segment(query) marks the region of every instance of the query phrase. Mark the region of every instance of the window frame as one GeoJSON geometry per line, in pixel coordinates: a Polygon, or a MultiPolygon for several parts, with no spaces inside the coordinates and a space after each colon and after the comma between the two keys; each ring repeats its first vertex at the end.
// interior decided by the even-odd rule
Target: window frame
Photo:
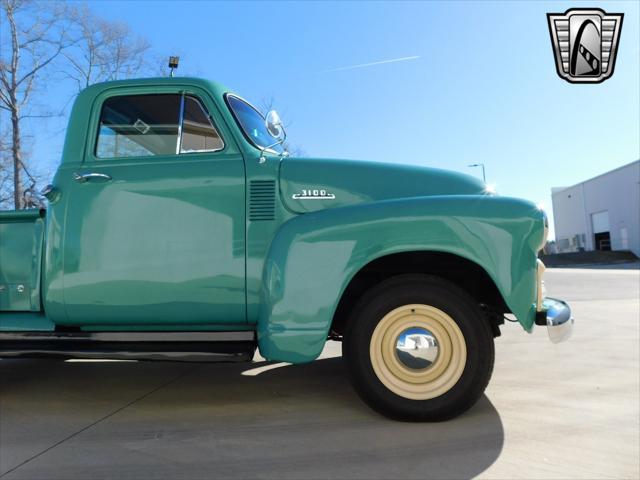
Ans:
{"type": "Polygon", "coordinates": [[[230,105],[229,98],[232,97],[244,103],[256,112],[265,120],[265,116],[255,106],[245,99],[234,93],[228,92],[224,94],[224,99],[227,109],[231,114],[236,124],[242,135],[251,146],[262,152],[271,153],[277,155],[281,154],[272,148],[263,147],[256,144],[250,136],[246,132],[234,110],[230,105]]]}
{"type": "Polygon", "coordinates": [[[185,92],[181,92],[181,96],[179,120],[179,130],[178,139],[176,147],[176,155],[207,154],[219,152],[225,149],[226,145],[219,128],[216,125],[212,116],[206,108],[202,101],[198,96],[185,92]],[[210,122],[212,127],[216,132],[222,143],[221,147],[217,149],[186,152],[182,152],[184,118],[185,108],[185,101],[187,97],[190,97],[197,102],[210,122]]]}
{"type": "Polygon", "coordinates": [[[181,157],[197,157],[224,152],[228,148],[228,144],[225,140],[224,135],[214,118],[201,93],[183,89],[170,89],[158,91],[145,91],[141,92],[136,89],[123,89],[113,92],[106,92],[95,101],[92,116],[87,145],[87,156],[91,161],[99,163],[117,161],[151,162],[161,159],[175,159],[181,157]],[[154,155],[100,157],[97,152],[102,114],[105,102],[115,97],[145,96],[176,95],[180,96],[180,100],[178,120],[178,133],[175,153],[154,155]],[[214,150],[187,152],[180,152],[182,145],[182,135],[184,116],[185,97],[191,97],[198,102],[217,133],[222,143],[222,147],[214,150]]]}

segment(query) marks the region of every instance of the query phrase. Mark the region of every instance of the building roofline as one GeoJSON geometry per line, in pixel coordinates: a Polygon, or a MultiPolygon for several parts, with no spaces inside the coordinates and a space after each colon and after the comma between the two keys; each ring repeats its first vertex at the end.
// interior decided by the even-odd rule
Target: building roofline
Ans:
{"type": "Polygon", "coordinates": [[[562,187],[552,187],[552,195],[554,195],[561,192],[587,183],[617,171],[624,168],[628,167],[637,163],[640,164],[640,159],[639,159],[626,164],[625,164],[603,173],[595,176],[586,180],[582,181],[570,186],[562,187]]]}

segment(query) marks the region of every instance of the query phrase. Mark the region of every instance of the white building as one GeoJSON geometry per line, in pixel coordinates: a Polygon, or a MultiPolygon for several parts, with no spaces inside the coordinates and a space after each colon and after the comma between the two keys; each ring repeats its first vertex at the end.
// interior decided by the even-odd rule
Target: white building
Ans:
{"type": "Polygon", "coordinates": [[[631,250],[635,255],[640,256],[640,160],[639,160],[570,187],[552,188],[552,198],[556,241],[558,252],[571,252],[585,250],[631,250]]]}

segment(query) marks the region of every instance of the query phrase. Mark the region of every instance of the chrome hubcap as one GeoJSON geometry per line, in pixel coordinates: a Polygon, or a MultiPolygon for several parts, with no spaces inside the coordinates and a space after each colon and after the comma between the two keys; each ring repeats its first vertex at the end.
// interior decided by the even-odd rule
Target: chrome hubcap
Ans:
{"type": "Polygon", "coordinates": [[[379,322],[371,336],[369,352],[372,368],[382,384],[395,394],[413,400],[425,400],[438,397],[453,388],[460,378],[464,370],[467,356],[465,339],[456,322],[445,312],[435,307],[422,304],[407,304],[390,311],[379,322]]]}
{"type": "Polygon", "coordinates": [[[399,362],[406,367],[413,370],[423,370],[429,368],[437,359],[439,352],[439,347],[438,342],[435,336],[430,330],[420,327],[412,327],[403,331],[396,339],[395,353],[399,362]]]}

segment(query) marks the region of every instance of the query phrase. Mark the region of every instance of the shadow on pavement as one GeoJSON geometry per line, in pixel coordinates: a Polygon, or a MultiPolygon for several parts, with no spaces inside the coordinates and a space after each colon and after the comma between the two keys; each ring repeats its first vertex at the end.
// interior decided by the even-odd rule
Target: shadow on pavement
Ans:
{"type": "Polygon", "coordinates": [[[497,411],[485,396],[466,414],[448,422],[432,424],[394,422],[376,414],[361,402],[347,381],[341,358],[332,358],[303,365],[275,368],[250,377],[241,373],[264,364],[107,363],[74,363],[40,360],[0,360],[0,474],[7,473],[4,478],[198,478],[470,478],[483,472],[498,458],[504,443],[503,427],[497,411]]]}

